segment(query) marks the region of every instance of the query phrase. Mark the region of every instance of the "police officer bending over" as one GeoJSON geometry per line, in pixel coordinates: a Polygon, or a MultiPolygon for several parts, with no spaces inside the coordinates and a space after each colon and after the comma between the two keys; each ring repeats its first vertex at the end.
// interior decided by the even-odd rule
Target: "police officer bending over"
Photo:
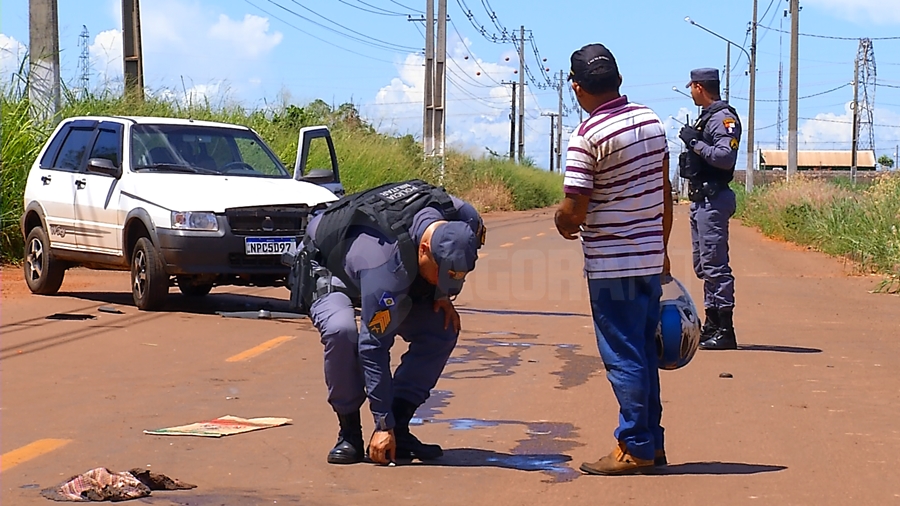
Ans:
{"type": "Polygon", "coordinates": [[[367,396],[376,426],[367,448],[371,461],[384,464],[399,459],[434,459],[443,455],[440,445],[423,443],[410,433],[409,424],[417,408],[428,398],[456,344],[461,320],[451,301],[461,290],[466,275],[474,269],[478,251],[484,240],[483,220],[472,206],[427,183],[415,180],[402,183],[393,183],[343,198],[310,220],[300,255],[293,276],[292,299],[302,310],[308,307],[310,318],[321,334],[328,399],[341,424],[337,443],[327,456],[328,463],[348,464],[362,461],[365,453],[359,410],[367,396]],[[393,376],[390,369],[390,350],[397,334],[410,344],[393,376]],[[361,325],[358,329],[354,307],[361,308],[361,325]]]}
{"type": "Polygon", "coordinates": [[[688,84],[695,104],[702,107],[702,112],[695,125],[682,127],[679,136],[689,148],[679,158],[680,175],[689,180],[690,218],[693,247],[693,264],[697,277],[704,281],[704,302],[706,318],[702,331],[700,349],[737,349],[737,344],[733,326],[734,292],[734,278],[730,267],[728,250],[729,220],[736,210],[736,197],[727,184],[732,181],[740,142],[741,126],[737,113],[729,104],[721,100],[719,93],[719,74],[717,69],[706,68],[691,70],[691,80],[688,84]]]}

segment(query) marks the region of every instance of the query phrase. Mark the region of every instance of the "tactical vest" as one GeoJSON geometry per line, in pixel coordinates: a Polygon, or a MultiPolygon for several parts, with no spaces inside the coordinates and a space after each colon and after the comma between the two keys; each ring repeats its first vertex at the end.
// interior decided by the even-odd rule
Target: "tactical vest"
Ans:
{"type": "Polygon", "coordinates": [[[330,205],[323,213],[315,231],[314,244],[304,240],[304,247],[314,260],[344,282],[352,296],[359,296],[356,284],[345,274],[344,261],[352,242],[347,238],[351,227],[368,227],[397,242],[402,263],[408,273],[416,273],[418,269],[418,244],[410,234],[415,215],[427,207],[434,207],[449,221],[456,220],[458,213],[451,198],[443,188],[434,186],[420,180],[411,180],[403,182],[390,183],[358,193],[346,196],[330,205]]]}
{"type": "MultiPolygon", "coordinates": [[[[711,165],[698,154],[689,148],[679,155],[679,173],[681,177],[689,180],[695,184],[709,183],[714,182],[727,183],[733,180],[734,166],[727,170],[720,169],[711,165]]],[[[713,115],[727,108],[737,119],[737,111],[724,101],[711,106],[704,111],[693,127],[702,134],[713,115]]]]}

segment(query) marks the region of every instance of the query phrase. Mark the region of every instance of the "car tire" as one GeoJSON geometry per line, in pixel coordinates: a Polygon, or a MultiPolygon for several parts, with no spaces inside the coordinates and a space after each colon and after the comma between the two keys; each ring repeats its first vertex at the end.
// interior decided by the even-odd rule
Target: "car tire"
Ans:
{"type": "Polygon", "coordinates": [[[133,250],[131,264],[131,280],[133,300],[138,309],[150,311],[159,309],[164,306],[169,290],[169,277],[166,273],[162,262],[150,239],[143,237],[138,239],[133,250]]]}
{"type": "Polygon", "coordinates": [[[25,248],[24,276],[27,285],[33,294],[50,295],[57,293],[60,288],[64,278],[65,268],[60,262],[53,258],[50,248],[50,244],[46,233],[42,227],[35,227],[29,233],[26,239],[25,248]]]}
{"type": "Polygon", "coordinates": [[[202,297],[208,295],[214,286],[213,283],[195,284],[190,276],[178,276],[177,281],[178,287],[182,294],[187,297],[202,297]]]}

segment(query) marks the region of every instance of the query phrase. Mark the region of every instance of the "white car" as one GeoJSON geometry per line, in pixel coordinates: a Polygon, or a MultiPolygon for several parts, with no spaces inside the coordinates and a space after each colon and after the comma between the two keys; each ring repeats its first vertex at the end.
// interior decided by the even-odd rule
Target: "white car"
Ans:
{"type": "Polygon", "coordinates": [[[343,194],[331,138],[326,127],[304,128],[300,134],[297,163],[292,174],[253,130],[238,125],[181,119],[113,116],[68,118],[60,123],[43,148],[28,174],[21,225],[25,241],[24,277],[33,294],[52,294],[58,292],[67,268],[78,266],[99,269],[130,270],[133,301],[142,311],[162,308],[171,285],[176,284],[184,295],[204,296],[216,285],[284,286],[289,269],[280,262],[281,254],[302,238],[309,213],[326,206],[343,194]],[[326,138],[333,167],[305,172],[311,139],[326,138]]]}

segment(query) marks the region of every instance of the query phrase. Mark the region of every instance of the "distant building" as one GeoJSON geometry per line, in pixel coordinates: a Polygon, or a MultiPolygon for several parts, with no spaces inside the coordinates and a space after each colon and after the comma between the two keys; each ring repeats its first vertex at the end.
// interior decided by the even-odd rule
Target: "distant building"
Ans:
{"type": "MultiPolygon", "coordinates": [[[[807,171],[849,171],[851,167],[852,152],[828,150],[824,151],[812,151],[798,150],[798,170],[807,171]]],[[[788,154],[787,150],[761,150],[757,153],[759,157],[758,164],[759,170],[785,170],[787,166],[788,154]]],[[[857,170],[876,171],[876,158],[873,150],[858,150],[857,155],[857,170]]]]}

